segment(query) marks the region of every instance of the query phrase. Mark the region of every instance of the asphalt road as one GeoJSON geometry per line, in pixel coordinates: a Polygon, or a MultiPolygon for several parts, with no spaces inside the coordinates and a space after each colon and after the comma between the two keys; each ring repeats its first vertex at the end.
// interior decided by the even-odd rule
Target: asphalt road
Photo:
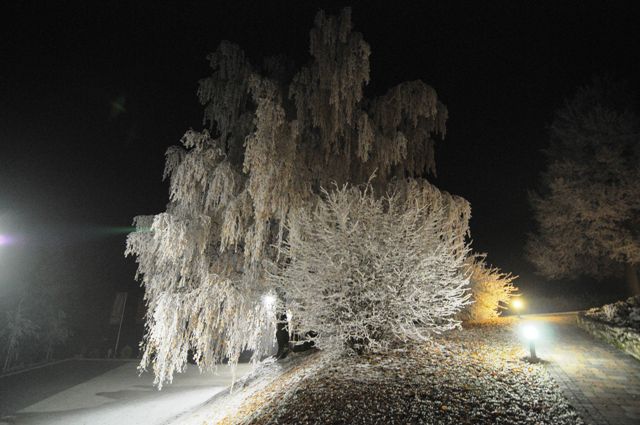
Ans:
{"type": "MultiPolygon", "coordinates": [[[[137,362],[107,360],[70,360],[64,362],[0,379],[0,424],[23,425],[116,425],[131,424],[152,425],[169,423],[174,418],[199,406],[231,383],[232,376],[230,368],[226,366],[219,367],[218,375],[211,373],[200,374],[196,366],[190,365],[185,373],[176,376],[173,383],[158,391],[153,385],[153,375],[146,373],[139,377],[136,369],[137,362]]],[[[250,365],[239,364],[236,372],[238,377],[249,371],[250,365]]]]}

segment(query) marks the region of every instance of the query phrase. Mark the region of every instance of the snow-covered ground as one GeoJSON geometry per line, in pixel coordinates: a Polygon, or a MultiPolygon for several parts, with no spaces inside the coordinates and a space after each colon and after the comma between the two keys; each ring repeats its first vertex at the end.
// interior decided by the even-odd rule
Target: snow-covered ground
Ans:
{"type": "Polygon", "coordinates": [[[499,320],[452,333],[431,343],[396,351],[388,355],[346,356],[338,358],[319,352],[303,356],[295,356],[282,363],[269,363],[253,373],[252,378],[239,384],[234,393],[222,393],[204,406],[181,419],[181,424],[310,424],[314,423],[351,424],[384,424],[403,423],[444,424],[537,424],[574,425],[583,423],[566,401],[561,392],[541,364],[532,364],[525,361],[526,352],[518,339],[516,318],[499,320]]]}
{"type": "MultiPolygon", "coordinates": [[[[232,380],[232,373],[228,366],[220,366],[217,376],[211,373],[200,374],[196,367],[190,365],[185,373],[176,376],[173,384],[167,385],[159,392],[153,385],[153,376],[147,373],[139,377],[136,368],[137,362],[130,362],[92,379],[67,389],[27,407],[12,415],[1,419],[0,423],[23,425],[81,425],[133,425],[138,424],[151,425],[169,423],[178,416],[198,406],[229,386],[232,380]]],[[[236,372],[239,377],[250,371],[251,365],[239,364],[236,372]]]]}

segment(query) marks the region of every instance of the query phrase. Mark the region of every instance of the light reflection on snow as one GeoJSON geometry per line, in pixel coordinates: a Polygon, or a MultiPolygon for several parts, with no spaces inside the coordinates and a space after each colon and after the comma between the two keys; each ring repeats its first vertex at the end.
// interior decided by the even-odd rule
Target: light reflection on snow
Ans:
{"type": "MultiPolygon", "coordinates": [[[[167,386],[160,392],[152,384],[153,378],[149,373],[138,378],[136,370],[137,363],[131,362],[83,383],[67,389],[20,411],[15,418],[15,425],[72,425],[79,424],[106,425],[139,424],[151,425],[173,423],[181,423],[177,418],[198,407],[219,393],[225,390],[231,382],[231,368],[219,367],[219,374],[207,373],[201,375],[196,367],[190,367],[186,373],[177,375],[173,384],[167,386]]],[[[243,375],[251,369],[250,365],[238,364],[238,375],[243,375]]]]}

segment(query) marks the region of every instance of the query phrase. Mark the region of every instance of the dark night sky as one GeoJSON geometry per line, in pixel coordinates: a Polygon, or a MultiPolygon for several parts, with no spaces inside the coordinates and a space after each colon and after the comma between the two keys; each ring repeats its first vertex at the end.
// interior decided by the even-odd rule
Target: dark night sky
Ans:
{"type": "MultiPolygon", "coordinates": [[[[204,56],[224,38],[240,44],[257,63],[265,56],[283,52],[301,64],[308,58],[308,33],[318,8],[337,13],[340,5],[306,1],[163,2],[126,4],[118,2],[51,2],[50,6],[22,1],[1,5],[0,65],[0,225],[23,233],[22,246],[0,254],[12,259],[11,266],[2,261],[0,290],[16,286],[43,263],[53,264],[46,278],[67,280],[85,288],[83,297],[112,296],[113,287],[133,285],[133,261],[123,259],[124,236],[108,229],[130,225],[133,215],[163,211],[167,198],[167,187],[161,180],[164,151],[190,127],[200,128],[202,112],[195,95],[198,80],[210,73],[204,56]],[[114,115],[114,102],[124,105],[124,111],[114,115]]],[[[475,250],[489,252],[489,262],[521,276],[521,286],[544,285],[523,258],[523,245],[532,225],[527,197],[545,163],[541,151],[547,143],[547,126],[565,97],[596,74],[627,78],[637,87],[640,74],[640,16],[630,2],[539,1],[475,2],[475,7],[449,2],[352,2],[353,21],[372,47],[370,94],[378,94],[397,82],[419,78],[432,85],[451,111],[446,140],[437,146],[438,187],[467,198],[473,206],[472,233],[475,250]]]]}

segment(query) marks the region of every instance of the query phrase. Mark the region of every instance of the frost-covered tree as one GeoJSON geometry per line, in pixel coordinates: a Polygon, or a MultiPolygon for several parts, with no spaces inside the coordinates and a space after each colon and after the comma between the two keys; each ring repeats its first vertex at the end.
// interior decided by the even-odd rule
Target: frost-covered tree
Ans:
{"type": "Polygon", "coordinates": [[[6,372],[19,357],[20,349],[26,340],[37,336],[38,328],[35,323],[26,316],[23,307],[24,301],[24,297],[18,302],[16,307],[5,312],[5,319],[0,328],[0,340],[4,342],[4,361],[2,371],[6,372]]]}
{"type": "Polygon", "coordinates": [[[283,298],[282,288],[274,287],[265,277],[265,261],[278,261],[278,252],[288,237],[285,225],[292,212],[315,203],[322,186],[366,183],[375,170],[373,185],[382,195],[390,181],[435,173],[434,136],[444,136],[447,111],[433,88],[420,81],[403,82],[380,97],[364,98],[363,89],[369,80],[369,46],[358,32],[353,32],[349,8],[336,17],[318,13],[310,34],[311,61],[296,71],[290,62],[279,57],[266,59],[261,67],[251,64],[240,47],[225,41],[209,57],[213,75],[200,81],[198,95],[204,107],[204,123],[209,127],[201,132],[189,130],[181,140],[182,146],[171,147],[167,152],[165,176],[170,182],[170,201],[164,213],[134,219],[138,230],[128,237],[126,254],[135,254],[148,308],[142,366],[152,364],[160,385],[185,367],[188,349],[193,349],[200,366],[209,368],[228,357],[233,364],[244,349],[254,350],[254,360],[271,351],[278,303],[269,302],[273,296],[283,298]]]}
{"type": "Polygon", "coordinates": [[[487,265],[485,260],[487,254],[476,254],[468,258],[467,263],[470,272],[469,281],[470,281],[469,288],[471,292],[471,303],[464,308],[460,315],[460,319],[467,321],[485,320],[498,317],[502,309],[506,307],[517,289],[512,283],[517,277],[510,274],[501,272],[498,268],[487,265]]]}
{"type": "Polygon", "coordinates": [[[468,279],[464,265],[468,252],[466,241],[470,209],[467,201],[440,191],[425,180],[398,181],[390,185],[387,193],[377,197],[370,183],[360,187],[346,185],[324,194],[313,208],[303,208],[290,212],[288,220],[288,236],[282,248],[283,259],[268,280],[282,290],[292,329],[302,334],[310,334],[318,348],[340,350],[346,346],[358,351],[386,349],[393,342],[425,340],[430,334],[452,329],[458,325],[455,315],[468,301],[467,285],[468,279]]]}
{"type": "Polygon", "coordinates": [[[551,142],[547,151],[548,167],[542,176],[542,190],[531,197],[533,207],[539,230],[529,238],[528,256],[541,273],[551,278],[575,278],[581,275],[601,277],[626,269],[630,287],[635,293],[640,293],[636,271],[640,261],[640,120],[628,90],[624,84],[603,80],[595,80],[592,84],[582,88],[558,110],[551,126],[551,142]]]}
{"type": "Polygon", "coordinates": [[[45,351],[45,360],[50,361],[53,357],[55,348],[66,342],[69,338],[71,333],[67,323],[67,316],[64,311],[59,309],[49,308],[44,315],[45,320],[42,326],[40,326],[41,331],[38,339],[43,343],[45,351]]]}

